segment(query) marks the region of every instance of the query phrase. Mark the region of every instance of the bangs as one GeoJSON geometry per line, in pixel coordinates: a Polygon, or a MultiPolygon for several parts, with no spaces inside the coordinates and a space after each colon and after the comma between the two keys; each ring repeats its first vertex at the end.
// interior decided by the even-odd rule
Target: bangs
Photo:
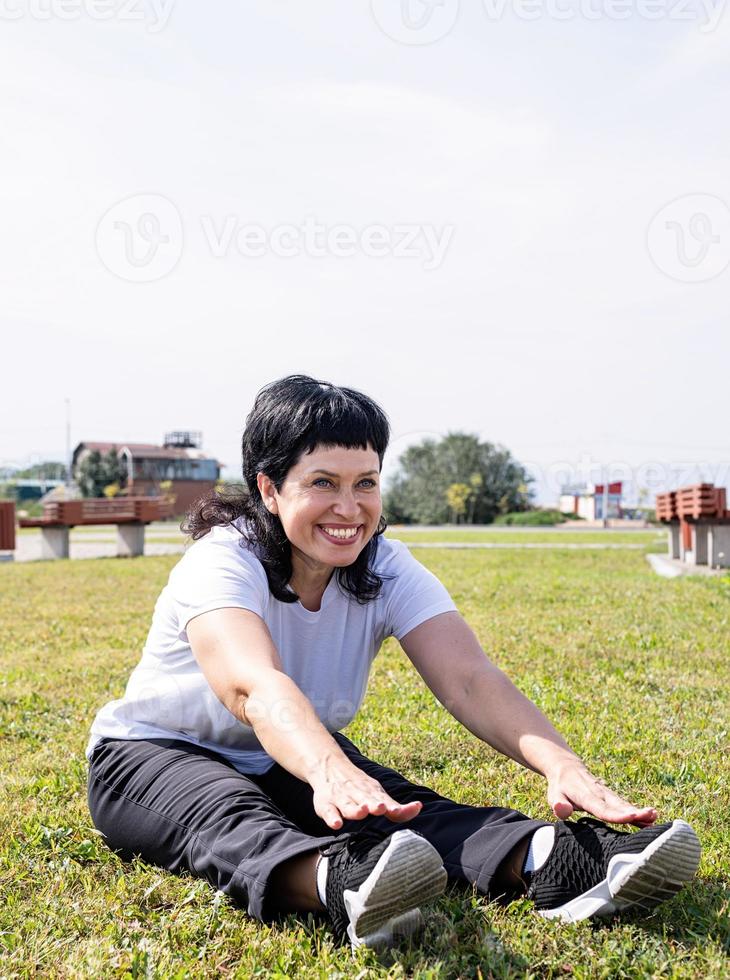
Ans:
{"type": "Polygon", "coordinates": [[[354,392],[343,392],[331,389],[321,392],[321,396],[315,403],[307,405],[305,411],[306,419],[301,419],[302,424],[299,445],[301,454],[310,453],[318,447],[324,448],[339,447],[367,450],[369,446],[378,454],[381,465],[389,440],[389,425],[381,413],[373,410],[372,403],[361,403],[354,392]]]}

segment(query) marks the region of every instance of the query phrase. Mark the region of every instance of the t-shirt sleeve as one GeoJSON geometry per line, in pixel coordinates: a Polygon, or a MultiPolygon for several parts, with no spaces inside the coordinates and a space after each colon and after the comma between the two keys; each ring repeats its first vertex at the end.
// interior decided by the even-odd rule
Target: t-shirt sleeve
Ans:
{"type": "Polygon", "coordinates": [[[216,609],[232,607],[253,611],[263,619],[267,608],[269,591],[265,572],[260,562],[235,539],[219,540],[202,538],[191,547],[171,573],[168,584],[168,590],[176,609],[180,639],[186,640],[186,626],[196,616],[216,609]]]}
{"type": "Polygon", "coordinates": [[[383,572],[396,577],[386,581],[387,596],[386,603],[386,636],[394,636],[399,640],[417,626],[440,613],[457,610],[456,606],[447,589],[436,576],[422,565],[402,542],[389,540],[388,544],[393,548],[391,559],[385,564],[383,572]]]}

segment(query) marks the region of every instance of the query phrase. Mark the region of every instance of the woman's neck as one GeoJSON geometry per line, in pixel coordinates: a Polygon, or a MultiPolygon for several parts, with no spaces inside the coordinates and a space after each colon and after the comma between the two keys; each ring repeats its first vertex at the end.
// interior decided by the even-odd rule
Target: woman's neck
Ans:
{"type": "Polygon", "coordinates": [[[301,560],[297,555],[292,555],[292,575],[288,584],[298,595],[303,595],[309,599],[315,599],[322,596],[334,572],[334,567],[317,563],[313,565],[301,560]]]}

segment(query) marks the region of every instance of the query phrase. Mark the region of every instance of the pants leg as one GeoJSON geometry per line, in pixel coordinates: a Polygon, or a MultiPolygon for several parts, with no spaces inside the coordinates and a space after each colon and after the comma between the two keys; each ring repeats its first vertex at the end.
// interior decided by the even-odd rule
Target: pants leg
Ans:
{"type": "MultiPolygon", "coordinates": [[[[550,822],[530,819],[520,812],[505,808],[472,806],[458,803],[438,794],[430,788],[414,784],[397,772],[366,758],[350,740],[339,733],[334,736],[345,753],[354,764],[378,781],[400,804],[420,800],[424,805],[418,816],[402,825],[395,824],[384,817],[368,817],[373,824],[391,832],[402,827],[419,832],[439,851],[449,878],[475,885],[479,891],[494,898],[505,890],[496,879],[499,865],[522,840],[550,822]]],[[[347,821],[342,829],[348,831],[355,829],[362,821],[347,821]]]]}
{"type": "Polygon", "coordinates": [[[404,803],[418,798],[424,805],[420,815],[403,825],[378,817],[348,821],[335,833],[314,812],[311,787],[277,764],[261,776],[244,776],[217,754],[185,741],[169,739],[126,740],[104,739],[98,744],[91,761],[88,792],[89,808],[95,825],[105,836],[110,847],[128,859],[135,855],[176,873],[184,869],[209,881],[260,920],[276,916],[275,900],[267,892],[268,878],[279,864],[299,854],[310,852],[369,823],[390,834],[403,827],[419,831],[439,851],[450,879],[474,884],[482,893],[496,897],[499,891],[494,884],[499,866],[514,847],[546,822],[532,820],[517,811],[496,807],[475,807],[458,803],[405,779],[401,774],[364,757],[350,740],[337,732],[334,737],[351,762],[380,782],[393,798],[404,803]]]}
{"type": "MultiPolygon", "coordinates": [[[[95,826],[103,833],[109,846],[127,860],[135,855],[176,873],[185,869],[229,895],[257,919],[273,918],[277,912],[267,893],[268,878],[276,866],[289,858],[314,850],[337,838],[321,820],[319,837],[304,832],[251,777],[241,774],[219,755],[182,740],[154,739],[125,740],[103,739],[96,748],[91,761],[88,786],[89,809],[95,826]]],[[[306,784],[287,773],[290,779],[306,788],[306,784]]]]}

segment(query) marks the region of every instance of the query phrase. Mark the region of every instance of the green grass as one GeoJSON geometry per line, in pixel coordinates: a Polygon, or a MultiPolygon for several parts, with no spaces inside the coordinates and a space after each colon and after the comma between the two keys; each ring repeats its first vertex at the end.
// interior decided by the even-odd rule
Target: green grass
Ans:
{"type": "Polygon", "coordinates": [[[667,531],[653,529],[630,531],[609,530],[605,531],[547,530],[542,528],[466,530],[462,529],[430,530],[410,530],[406,526],[388,529],[385,536],[408,542],[430,543],[437,542],[514,544],[524,545],[533,543],[549,544],[558,548],[561,544],[604,545],[627,545],[642,546],[651,551],[666,551],[667,531]]]}
{"type": "MultiPolygon", "coordinates": [[[[281,924],[262,927],[201,881],[115,857],[95,833],[86,805],[84,747],[93,713],[106,701],[121,694],[146,637],[154,601],[177,557],[0,565],[0,889],[0,976],[5,977],[436,977],[727,977],[730,942],[730,779],[726,682],[730,647],[730,578],[659,579],[636,551],[418,551],[416,556],[443,579],[486,650],[547,713],[584,757],[610,784],[639,803],[658,805],[663,817],[682,816],[696,826],[704,847],[699,879],[651,916],[602,925],[561,926],[539,919],[524,901],[504,908],[455,887],[433,907],[421,945],[405,947],[386,958],[334,948],[327,927],[291,917],[281,924]]],[[[472,804],[497,803],[548,818],[543,781],[474,740],[435,701],[391,639],[381,649],[363,710],[348,732],[364,751],[451,796],[472,804]]]]}
{"type": "MultiPolygon", "coordinates": [[[[546,530],[542,528],[476,529],[451,528],[432,530],[413,530],[400,526],[386,531],[386,537],[398,539],[408,543],[488,543],[502,546],[532,544],[549,545],[553,547],[580,545],[586,547],[593,545],[620,547],[628,546],[646,551],[666,551],[666,531],[659,529],[624,531],[610,529],[606,531],[596,530],[575,531],[571,529],[546,530]]],[[[147,527],[146,540],[150,542],[170,544],[186,544],[189,539],[172,523],[156,523],[147,527]]],[[[116,540],[116,525],[95,525],[74,528],[71,532],[71,543],[98,539],[112,542],[116,540]]],[[[40,536],[40,528],[20,528],[18,534],[40,536]]]]}

